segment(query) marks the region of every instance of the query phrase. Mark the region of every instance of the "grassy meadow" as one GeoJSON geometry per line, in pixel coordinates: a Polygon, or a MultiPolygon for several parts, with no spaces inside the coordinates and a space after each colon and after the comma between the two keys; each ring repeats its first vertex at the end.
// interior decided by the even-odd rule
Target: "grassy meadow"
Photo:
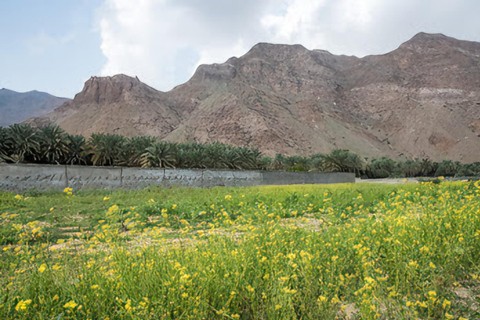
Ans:
{"type": "Polygon", "coordinates": [[[368,184],[275,186],[199,189],[177,188],[149,188],[139,191],[79,191],[67,189],[63,192],[27,192],[23,194],[0,192],[0,319],[415,319],[480,319],[480,187],[478,182],[431,183],[392,185],[368,184]]]}

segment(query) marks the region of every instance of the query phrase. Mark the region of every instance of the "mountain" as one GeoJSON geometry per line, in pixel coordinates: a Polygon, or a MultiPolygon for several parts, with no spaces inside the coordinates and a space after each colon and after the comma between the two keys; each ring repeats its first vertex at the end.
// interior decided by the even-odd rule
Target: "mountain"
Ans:
{"type": "Polygon", "coordinates": [[[3,88],[4,89],[0,89],[0,112],[2,115],[0,118],[0,126],[5,127],[17,123],[19,123],[30,117],[39,117],[49,112],[63,104],[65,102],[69,100],[65,98],[59,98],[43,92],[33,91],[22,93],[17,92],[3,88]]]}
{"type": "Polygon", "coordinates": [[[471,162],[480,160],[480,43],[459,40],[440,34],[420,33],[388,54],[367,56],[363,58],[333,54],[322,50],[308,50],[300,45],[283,45],[259,43],[242,57],[232,58],[222,64],[200,65],[189,81],[167,92],[158,91],[133,78],[123,75],[102,78],[94,77],[87,81],[83,90],[73,99],[45,116],[28,121],[36,126],[55,122],[70,133],[89,135],[97,132],[127,135],[154,135],[173,142],[194,141],[203,142],[218,141],[234,145],[255,147],[270,156],[280,153],[291,155],[309,155],[317,153],[327,153],[334,149],[348,149],[366,158],[386,156],[394,158],[429,158],[437,161],[447,159],[471,162]]]}

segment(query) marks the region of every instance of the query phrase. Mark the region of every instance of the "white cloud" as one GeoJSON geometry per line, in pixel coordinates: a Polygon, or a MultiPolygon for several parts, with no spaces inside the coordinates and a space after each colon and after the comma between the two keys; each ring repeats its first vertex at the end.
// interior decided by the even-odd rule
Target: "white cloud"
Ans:
{"type": "Polygon", "coordinates": [[[395,0],[389,1],[375,0],[194,0],[106,0],[99,12],[100,20],[99,27],[102,39],[101,49],[107,60],[101,74],[108,75],[123,73],[138,77],[143,81],[162,90],[167,90],[188,79],[200,63],[221,63],[233,56],[240,56],[258,42],[299,43],[310,49],[325,49],[337,54],[354,54],[359,56],[383,53],[392,50],[418,32],[439,32],[464,39],[480,40],[480,36],[475,30],[480,30],[480,20],[476,19],[475,13],[480,9],[480,4],[475,0],[461,0],[454,2],[447,0],[395,0]]]}
{"type": "Polygon", "coordinates": [[[317,13],[326,5],[326,0],[320,0],[316,1],[308,0],[288,0],[285,12],[278,14],[268,14],[263,17],[261,21],[262,25],[266,30],[269,36],[274,42],[285,43],[298,43],[311,48],[320,48],[324,43],[322,25],[317,19],[317,13]]]}
{"type": "Polygon", "coordinates": [[[199,64],[204,63],[222,62],[234,55],[240,55],[244,53],[257,41],[263,37],[255,37],[255,32],[252,27],[256,20],[248,17],[256,17],[257,13],[251,14],[245,11],[246,6],[259,7],[254,0],[248,0],[243,3],[226,6],[224,0],[213,0],[208,4],[198,1],[143,0],[139,1],[119,0],[107,0],[101,10],[100,26],[102,41],[101,49],[107,60],[102,71],[103,76],[121,73],[136,75],[143,81],[162,90],[167,90],[188,79],[199,64]],[[244,44],[243,35],[248,35],[249,42],[244,44]]]}

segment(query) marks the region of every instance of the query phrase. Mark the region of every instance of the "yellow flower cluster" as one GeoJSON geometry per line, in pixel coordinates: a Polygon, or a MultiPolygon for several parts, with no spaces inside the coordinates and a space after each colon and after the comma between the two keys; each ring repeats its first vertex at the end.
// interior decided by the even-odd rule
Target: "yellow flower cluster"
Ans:
{"type": "MultiPolygon", "coordinates": [[[[73,233],[68,227],[49,233],[53,228],[49,222],[25,220],[24,206],[31,201],[12,201],[12,193],[7,198],[15,205],[0,215],[1,230],[12,230],[1,251],[0,281],[5,299],[0,299],[0,318],[24,317],[53,318],[63,313],[71,318],[149,318],[158,316],[162,318],[257,318],[276,319],[344,317],[348,311],[363,319],[403,317],[407,319],[460,319],[467,314],[455,298],[455,287],[478,285],[479,274],[476,266],[480,261],[480,189],[478,183],[442,183],[438,184],[404,185],[385,191],[377,187],[317,187],[294,186],[259,189],[274,195],[261,194],[255,189],[230,189],[209,203],[200,198],[197,205],[174,197],[175,205],[157,194],[147,194],[140,203],[122,199],[122,205],[102,196],[98,197],[99,209],[92,227],[73,233]]],[[[40,218],[53,215],[81,197],[81,193],[67,200],[63,203],[42,203],[40,218]]],[[[85,212],[71,210],[76,213],[70,223],[84,224],[85,212]]],[[[63,191],[73,196],[72,189],[63,191]]]]}

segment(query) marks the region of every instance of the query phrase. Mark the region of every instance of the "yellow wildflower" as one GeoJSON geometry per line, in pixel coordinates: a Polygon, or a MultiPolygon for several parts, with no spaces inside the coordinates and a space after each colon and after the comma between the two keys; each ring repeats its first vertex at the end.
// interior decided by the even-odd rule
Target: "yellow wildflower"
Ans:
{"type": "Polygon", "coordinates": [[[445,299],[444,300],[442,304],[443,309],[445,309],[452,304],[451,303],[449,300],[445,299]]]}
{"type": "Polygon", "coordinates": [[[127,299],[127,302],[125,306],[125,309],[128,313],[131,309],[131,300],[129,299],[127,299]]]}
{"type": "Polygon", "coordinates": [[[112,205],[114,206],[111,206],[108,210],[109,213],[111,213],[120,209],[119,208],[117,205],[112,205]]]}
{"type": "Polygon", "coordinates": [[[70,308],[73,309],[79,304],[75,303],[72,299],[71,301],[67,303],[62,307],[66,308],[70,308]]]}
{"type": "Polygon", "coordinates": [[[41,274],[42,273],[46,270],[46,266],[47,267],[45,263],[43,265],[42,263],[38,270],[41,274]]]}
{"type": "Polygon", "coordinates": [[[16,311],[24,310],[28,308],[26,307],[31,304],[32,300],[30,299],[26,299],[28,300],[20,300],[17,304],[15,308],[16,311]]]}

